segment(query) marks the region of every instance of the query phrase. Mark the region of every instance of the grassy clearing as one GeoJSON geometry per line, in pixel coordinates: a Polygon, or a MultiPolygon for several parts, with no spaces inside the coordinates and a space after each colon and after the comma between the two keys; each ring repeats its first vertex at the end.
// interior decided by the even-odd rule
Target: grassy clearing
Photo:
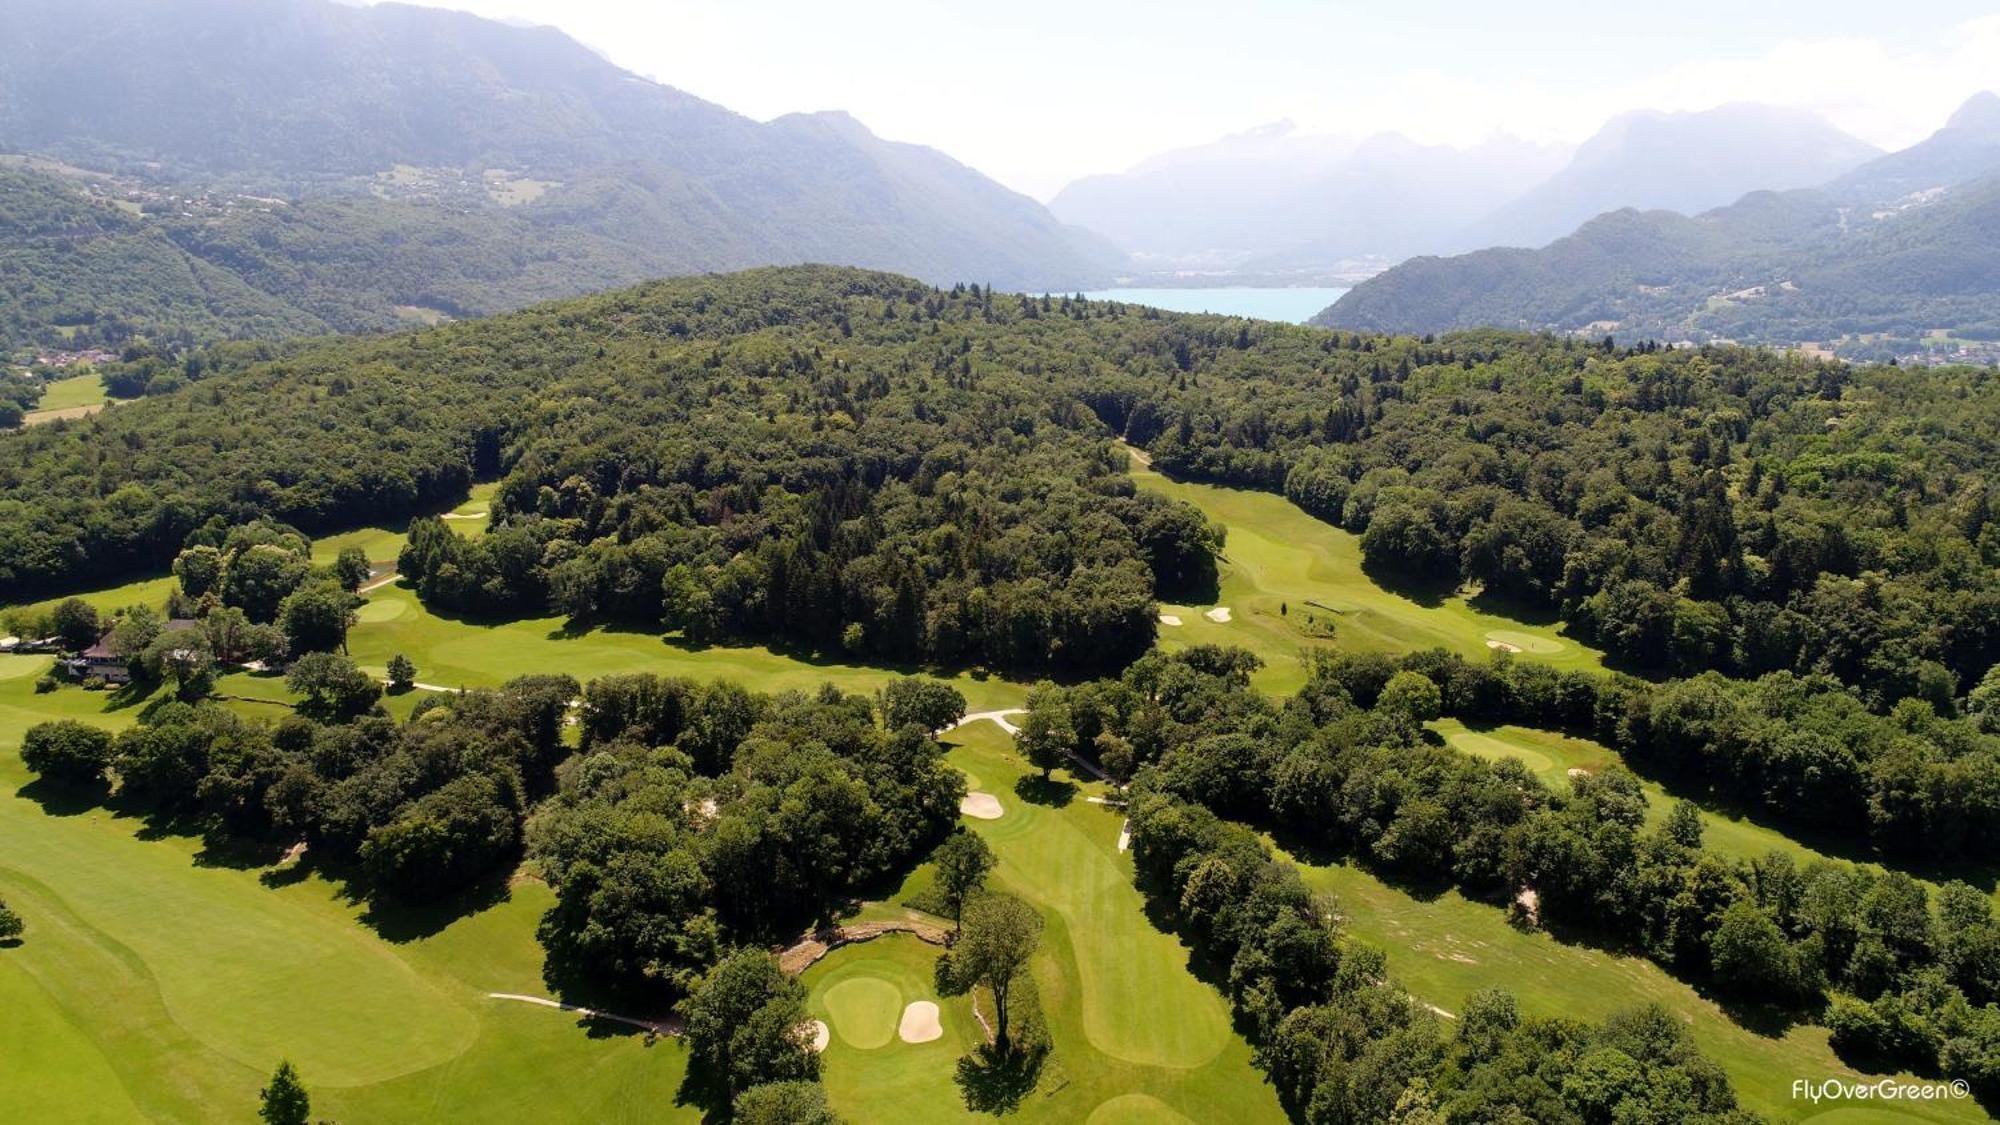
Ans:
{"type": "Polygon", "coordinates": [[[1258,491],[1173,481],[1135,459],[1131,471],[1140,488],[1188,502],[1228,528],[1217,604],[1230,609],[1230,621],[1217,623],[1203,615],[1208,606],[1163,606],[1162,613],[1180,618],[1182,625],[1160,625],[1161,644],[1168,649],[1201,643],[1235,644],[1256,652],[1267,665],[1255,680],[1259,689],[1282,695],[1298,689],[1305,675],[1297,654],[1305,647],[1338,645],[1348,650],[1398,653],[1437,647],[1482,660],[1493,651],[1489,641],[1514,645],[1526,657],[1566,668],[1601,668],[1602,654],[1563,635],[1561,623],[1529,624],[1502,615],[1479,599],[1460,594],[1424,601],[1384,588],[1362,571],[1358,537],[1313,517],[1278,495],[1258,491]]]}
{"type": "MultiPolygon", "coordinates": [[[[1352,864],[1309,864],[1295,860],[1311,888],[1334,895],[1348,933],[1386,952],[1390,974],[1421,999],[1454,1012],[1474,990],[1498,985],[1513,992],[1528,1015],[1595,1020],[1641,1004],[1658,1003],[1686,1020],[1701,1048],[1728,1072],[1745,1107],[1777,1121],[1833,1121],[1834,1106],[1793,1101],[1790,1085],[1795,1078],[1860,1077],[1832,1054],[1825,1029],[1802,1024],[1768,1034],[1740,1025],[1718,1005],[1647,960],[1560,942],[1546,934],[1520,932],[1507,924],[1503,911],[1493,904],[1471,901],[1456,892],[1417,895],[1385,883],[1352,864]]],[[[1866,1120],[1935,1122],[1988,1120],[1975,1102],[1914,1103],[1899,1109],[1873,1107],[1866,1120]]]]}
{"type": "Polygon", "coordinates": [[[101,406],[107,402],[107,394],[101,377],[94,372],[52,381],[45,386],[43,395],[37,404],[38,411],[56,411],[88,406],[101,406]]]}
{"type": "Polygon", "coordinates": [[[47,384],[35,410],[27,412],[22,421],[24,425],[34,425],[66,419],[77,419],[96,413],[110,404],[100,376],[90,373],[57,380],[47,384]]]}
{"type": "MultiPolygon", "coordinates": [[[[1115,847],[1122,815],[1088,799],[1103,787],[1066,782],[1055,788],[1061,803],[1037,803],[1016,792],[1040,795],[1002,730],[984,721],[953,732],[951,760],[1001,800],[1006,813],[998,820],[967,820],[1000,858],[991,883],[1040,908],[1047,927],[1033,969],[1055,1051],[1040,1088],[1023,1099],[1015,1113],[1026,1121],[1129,1120],[1132,1112],[1152,1106],[1168,1111],[1149,1120],[1282,1121],[1275,1094],[1251,1065],[1248,1045],[1231,1029],[1225,1003],[1215,989],[1195,976],[1177,939],[1150,925],[1127,858],[1115,847]]],[[[895,1120],[909,1112],[919,1120],[949,1120],[967,1114],[952,1068],[979,1038],[965,997],[941,1000],[946,1036],[937,1043],[913,1046],[895,1040],[876,1050],[843,1050],[839,1025],[827,1057],[827,1083],[836,1108],[854,1120],[895,1120]]],[[[898,937],[838,951],[808,973],[816,1013],[840,1013],[844,974],[890,942],[920,963],[924,986],[938,950],[898,937]]],[[[889,899],[903,903],[929,885],[929,870],[920,867],[889,899]]],[[[903,985],[902,1000],[934,998],[903,985]]],[[[882,979],[897,983],[885,970],[869,970],[882,979]]]]}

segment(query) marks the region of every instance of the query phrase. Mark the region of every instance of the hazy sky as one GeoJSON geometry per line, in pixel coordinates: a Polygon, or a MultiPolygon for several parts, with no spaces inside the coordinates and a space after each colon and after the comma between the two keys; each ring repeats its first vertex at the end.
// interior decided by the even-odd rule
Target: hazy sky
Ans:
{"type": "Polygon", "coordinates": [[[1878,146],[1897,147],[1926,136],[1970,92],[2000,85],[2000,20],[1990,0],[1683,0],[1668,5],[1591,0],[1372,0],[1368,3],[1297,0],[1087,0],[999,3],[951,0],[422,0],[435,6],[558,26],[628,68],[761,119],[800,110],[847,109],[883,137],[932,144],[1018,189],[1044,199],[1075,176],[1121,169],[1157,152],[1288,117],[1307,128],[1363,133],[1394,128],[1426,141],[1465,143],[1502,130],[1537,139],[1579,141],[1614,113],[1633,108],[1698,109],[1753,99],[1809,107],[1878,146]]]}

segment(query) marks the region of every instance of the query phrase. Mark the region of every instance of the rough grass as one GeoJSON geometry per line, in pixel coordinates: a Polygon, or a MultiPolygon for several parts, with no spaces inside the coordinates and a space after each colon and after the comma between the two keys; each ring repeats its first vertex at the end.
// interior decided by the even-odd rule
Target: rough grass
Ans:
{"type": "Polygon", "coordinates": [[[1488,639],[1503,639],[1525,650],[1521,656],[1565,668],[1602,668],[1602,654],[1563,634],[1561,623],[1533,624],[1502,615],[1504,608],[1460,592],[1391,591],[1362,570],[1358,537],[1311,516],[1281,496],[1264,492],[1171,480],[1134,459],[1132,474],[1142,489],[1189,502],[1228,529],[1217,604],[1231,608],[1231,621],[1217,624],[1202,615],[1207,606],[1169,605],[1162,610],[1183,620],[1181,626],[1160,625],[1161,646],[1171,649],[1199,643],[1233,644],[1255,651],[1267,664],[1254,680],[1260,690],[1287,695],[1303,684],[1302,647],[1335,645],[1350,651],[1404,652],[1439,647],[1482,661],[1492,653],[1488,639]]]}

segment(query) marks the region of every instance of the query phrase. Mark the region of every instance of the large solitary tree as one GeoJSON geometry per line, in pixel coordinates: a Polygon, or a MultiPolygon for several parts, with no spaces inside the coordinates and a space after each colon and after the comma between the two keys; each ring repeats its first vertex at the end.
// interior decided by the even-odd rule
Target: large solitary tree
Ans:
{"type": "Polygon", "coordinates": [[[959,979],[986,984],[994,999],[996,1020],[995,1045],[1004,1054],[1009,1048],[1009,1001],[1013,982],[1026,968],[1039,943],[1043,923],[1041,916],[1023,901],[1007,894],[992,892],[977,895],[964,905],[960,934],[951,954],[959,979]]]}

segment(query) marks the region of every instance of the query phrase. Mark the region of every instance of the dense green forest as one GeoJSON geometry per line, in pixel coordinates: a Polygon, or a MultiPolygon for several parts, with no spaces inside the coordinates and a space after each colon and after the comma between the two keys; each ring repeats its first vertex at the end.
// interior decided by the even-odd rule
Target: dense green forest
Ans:
{"type": "Polygon", "coordinates": [[[2000,381],[1990,369],[1859,368],[1746,349],[1619,349],[1488,332],[1429,342],[1253,327],[1168,376],[1096,379],[1083,392],[1099,414],[1173,474],[1284,491],[1303,508],[1359,534],[1366,562],[1386,581],[1419,592],[1472,582],[1521,611],[1559,614],[1619,660],[1639,669],[1690,674],[1712,668],[1752,677],[1780,670],[1835,675],[1883,707],[1910,695],[1943,702],[1983,676],[2000,641],[2000,538],[1991,470],[2000,440],[2000,381]]]}
{"type": "MultiPolygon", "coordinates": [[[[1422,725],[1441,714],[1558,726],[1592,715],[1628,746],[1652,736],[1705,759],[1705,769],[1737,769],[1719,749],[1679,745],[1675,724],[1696,684],[1661,688],[1501,661],[1489,669],[1434,652],[1404,658],[1324,657],[1299,695],[1277,702],[1248,688],[1256,659],[1243,651],[1198,647],[1170,657],[1151,653],[1116,679],[1037,691],[1023,726],[1023,751],[1084,754],[1132,779],[1132,846],[1141,879],[1194,947],[1215,964],[1240,1013],[1254,1028],[1266,1069],[1295,1106],[1364,1101],[1386,1059],[1420,1067],[1443,1052],[1438,1033],[1369,998],[1362,982],[1292,944],[1316,907],[1255,836],[1220,819],[1252,823],[1320,853],[1352,855],[1388,878],[1431,887],[1454,885],[1529,924],[1640,953],[1742,1005],[1830,1026],[1836,1048],[1859,1065],[1909,1067],[1970,1081],[1984,1098],[2000,1097],[2000,928],[1986,893],[1960,882],[1932,894],[1908,875],[1821,861],[1801,867],[1781,852],[1745,862],[1703,849],[1701,816],[1685,801],[1658,827],[1646,828],[1646,796],[1622,768],[1572,777],[1566,790],[1550,789],[1516,759],[1487,760],[1446,747],[1422,725]]],[[[2000,819],[1989,779],[2000,769],[2000,740],[1912,707],[1891,719],[1900,764],[1877,775],[1871,807],[1889,817],[1910,813],[1908,850],[1926,855],[1940,833],[1976,831],[1956,843],[1984,856],[2000,819]],[[1952,782],[1963,778],[1954,807],[1900,807],[1952,782]]],[[[1803,716],[1792,744],[1817,743],[1824,761],[1770,763],[1812,772],[1873,738],[1870,717],[1848,713],[1845,727],[1803,716]]],[[[1459,1095],[1491,1110],[1540,1088],[1476,1083],[1459,1095]]],[[[1699,1101],[1700,1112],[1727,1110],[1726,1086],[1699,1101]]],[[[1308,1120],[1380,1119],[1368,1111],[1349,1117],[1309,1108],[1308,1120]]],[[[1772,720],[1795,718],[1763,703],[1772,720]]]]}
{"type": "Polygon", "coordinates": [[[162,224],[127,213],[56,177],[25,169],[0,167],[0,352],[27,346],[72,346],[120,343],[137,334],[167,343],[249,336],[274,336],[327,331],[327,322],[247,283],[231,269],[205,260],[179,247],[162,224]]]}
{"type": "Polygon", "coordinates": [[[1989,370],[1857,368],[1745,349],[1616,349],[1493,332],[1423,342],[919,284],[885,275],[811,268],[669,282],[426,332],[287,350],[217,349],[184,393],[11,437],[0,477],[0,594],[19,597],[165,565],[202,522],[270,516],[311,533],[438,510],[476,479],[499,479],[494,533],[466,541],[429,522],[415,525],[403,569],[428,601],[464,612],[518,614],[552,608],[580,619],[662,624],[696,639],[749,633],[898,659],[1119,667],[1150,642],[1152,596],[1188,597],[1212,581],[1217,534],[1189,508],[1134,494],[1112,436],[1145,448],[1168,473],[1275,490],[1357,534],[1372,569],[1416,593],[1474,582],[1519,612],[1557,614],[1632,668],[1658,672],[1831,675],[1880,710],[1911,696],[1947,708],[1986,672],[2000,639],[2000,536],[1990,471],[2000,434],[2000,383],[1989,370]]]}
{"type": "MultiPolygon", "coordinates": [[[[486,322],[380,340],[348,341],[202,379],[178,395],[149,399],[92,421],[23,433],[6,470],[5,589],[15,594],[166,563],[207,519],[269,516],[312,532],[437,509],[478,477],[500,476],[494,533],[463,541],[433,521],[414,525],[402,570],[427,601],[462,612],[526,614],[552,607],[577,619],[665,624],[699,640],[746,633],[879,657],[1091,670],[1120,667],[1152,643],[1155,593],[1198,590],[1212,581],[1216,533],[1189,507],[1134,493],[1121,452],[1053,376],[1085,358],[1080,319],[985,290],[939,291],[885,275],[803,268],[657,285],[486,322]]],[[[1128,312],[1112,323],[1151,324],[1128,312]]]]}

